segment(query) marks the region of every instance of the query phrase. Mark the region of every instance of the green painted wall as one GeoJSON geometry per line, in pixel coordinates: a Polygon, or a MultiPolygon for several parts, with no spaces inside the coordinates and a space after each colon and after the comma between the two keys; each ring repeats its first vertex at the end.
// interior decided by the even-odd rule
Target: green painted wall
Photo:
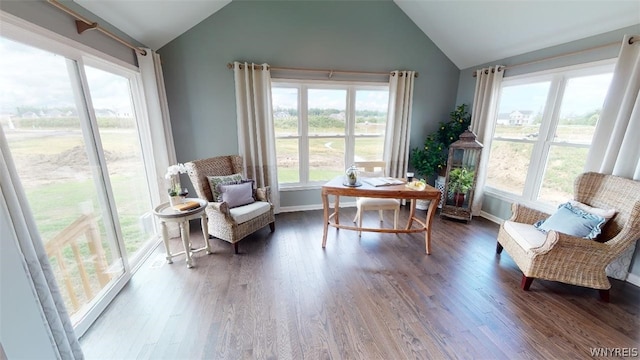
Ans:
{"type": "MultiPolygon", "coordinates": [[[[475,79],[472,75],[476,69],[499,64],[508,66],[527,62],[590,48],[618,41],[621,43],[625,34],[640,34],[640,24],[628,27],[557,46],[504,59],[460,71],[457,101],[472,104],[475,90],[475,79]]],[[[512,70],[506,70],[505,77],[518,75],[578,64],[618,57],[620,46],[611,46],[605,48],[534,64],[516,67],[512,70]]],[[[486,195],[482,210],[501,219],[508,219],[511,215],[511,203],[491,195],[486,195]]],[[[640,278],[640,245],[636,245],[636,250],[631,267],[631,273],[640,278]]]]}
{"type": "MultiPolygon", "coordinates": [[[[225,67],[227,63],[238,60],[270,64],[274,66],[373,71],[385,71],[397,69],[415,70],[420,74],[415,83],[411,145],[419,146],[428,132],[433,131],[440,120],[446,120],[450,111],[454,108],[459,75],[459,70],[392,1],[234,1],[159,50],[161,56],[178,160],[182,162],[194,159],[238,152],[233,72],[225,67]]],[[[281,205],[285,207],[320,204],[319,189],[282,193],[281,205]]]]}

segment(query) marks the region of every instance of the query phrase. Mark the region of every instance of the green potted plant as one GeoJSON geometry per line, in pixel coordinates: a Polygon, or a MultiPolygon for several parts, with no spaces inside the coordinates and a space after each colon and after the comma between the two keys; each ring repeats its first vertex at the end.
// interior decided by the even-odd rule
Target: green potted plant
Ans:
{"type": "MultiPolygon", "coordinates": [[[[433,178],[434,173],[440,177],[445,175],[446,169],[449,145],[458,140],[460,135],[470,126],[471,115],[467,111],[467,105],[463,104],[456,107],[456,109],[450,113],[450,120],[447,122],[440,122],[438,130],[434,133],[428,135],[422,147],[413,148],[410,153],[410,165],[419,176],[426,179],[433,178]]],[[[416,207],[423,210],[428,208],[428,201],[422,201],[418,200],[416,207]]],[[[443,184],[444,181],[442,177],[439,183],[443,184]]],[[[441,192],[445,191],[440,187],[441,192]]]]}
{"type": "Polygon", "coordinates": [[[449,191],[454,193],[454,204],[458,207],[463,205],[466,193],[473,187],[475,172],[468,169],[464,167],[452,169],[449,173],[449,191]]]}
{"type": "Polygon", "coordinates": [[[428,135],[422,147],[412,149],[410,155],[410,163],[416,173],[423,177],[428,178],[437,173],[438,175],[443,176],[446,169],[446,165],[449,145],[455,141],[457,141],[459,137],[470,125],[471,116],[467,111],[467,105],[463,104],[456,107],[456,109],[450,113],[450,120],[447,122],[441,122],[438,129],[435,133],[428,135]]]}

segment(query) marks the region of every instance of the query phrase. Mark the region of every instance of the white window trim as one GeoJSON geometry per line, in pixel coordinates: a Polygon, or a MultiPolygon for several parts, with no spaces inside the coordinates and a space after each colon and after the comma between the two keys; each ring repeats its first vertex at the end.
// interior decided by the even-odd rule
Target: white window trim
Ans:
{"type": "Polygon", "coordinates": [[[299,168],[307,171],[300,171],[300,182],[294,183],[279,183],[279,191],[290,191],[311,190],[320,189],[327,181],[309,181],[309,165],[308,161],[309,157],[305,150],[301,152],[301,149],[308,149],[308,143],[310,138],[316,139],[329,138],[342,138],[345,142],[345,165],[349,160],[354,158],[355,138],[369,138],[380,137],[373,135],[355,135],[355,95],[357,90],[381,90],[381,87],[386,87],[388,91],[389,84],[385,82],[337,81],[329,80],[312,80],[290,79],[279,78],[277,79],[272,79],[272,87],[287,88],[293,88],[298,89],[298,135],[280,136],[276,136],[276,139],[299,139],[299,168]],[[348,122],[344,134],[308,136],[308,124],[307,111],[301,111],[308,108],[308,96],[302,96],[303,90],[305,93],[310,89],[334,89],[347,91],[347,96],[345,112],[347,119],[354,119],[348,122]]]}
{"type": "Polygon", "coordinates": [[[605,71],[612,71],[618,58],[613,58],[599,61],[580,64],[510,77],[503,80],[501,87],[512,86],[545,81],[551,81],[549,92],[539,133],[547,135],[545,141],[520,139],[498,138],[492,135],[492,140],[511,142],[529,143],[533,144],[531,159],[523,191],[523,195],[519,195],[486,185],[485,190],[486,194],[507,202],[516,202],[540,211],[552,213],[556,208],[551,204],[536,199],[540,191],[550,147],[554,145],[588,148],[592,145],[553,141],[554,132],[548,130],[551,128],[555,129],[559,120],[560,107],[566,79],[576,77],[596,74],[605,71]]]}

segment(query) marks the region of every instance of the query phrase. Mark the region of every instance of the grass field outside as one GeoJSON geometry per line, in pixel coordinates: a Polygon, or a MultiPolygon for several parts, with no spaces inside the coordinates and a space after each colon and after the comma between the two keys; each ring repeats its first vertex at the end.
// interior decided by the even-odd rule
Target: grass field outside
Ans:
{"type": "MultiPolygon", "coordinates": [[[[122,255],[113,252],[115,240],[114,232],[107,228],[98,192],[101,191],[94,180],[95,173],[99,171],[89,162],[81,130],[57,127],[49,128],[39,126],[30,128],[4,129],[11,153],[42,239],[45,244],[55,236],[66,231],[67,227],[83,214],[94,214],[97,223],[107,263],[116,264],[122,255]]],[[[144,173],[136,162],[139,151],[135,145],[138,140],[136,130],[130,127],[99,129],[117,210],[120,229],[127,253],[132,256],[152,235],[145,232],[140,220],[141,213],[150,212],[149,192],[144,173]]],[[[51,260],[59,285],[70,281],[77,294],[84,294],[77,260],[81,258],[94,293],[101,291],[87,242],[79,241],[79,254],[74,254],[70,246],[62,250],[64,260],[52,256],[51,260]],[[71,279],[65,279],[62,268],[66,269],[71,279]]],[[[63,297],[72,314],[69,294],[63,291],[63,297]]]]}
{"type": "MultiPolygon", "coordinates": [[[[588,147],[563,146],[561,141],[565,140],[573,143],[584,144],[589,144],[593,135],[594,126],[578,125],[562,125],[558,128],[549,152],[538,200],[553,204],[557,204],[572,198],[574,179],[583,171],[588,151],[588,147]]],[[[538,136],[529,136],[529,134],[537,134],[537,127],[531,126],[497,126],[496,135],[506,140],[495,139],[491,146],[491,152],[487,174],[487,185],[496,188],[522,196],[533,148],[538,136]],[[509,141],[506,139],[520,139],[532,141],[527,143],[509,141]]]]}
{"type": "MultiPolygon", "coordinates": [[[[315,127],[309,131],[323,137],[317,138],[310,136],[308,141],[309,145],[308,151],[309,157],[309,182],[316,182],[327,181],[343,173],[352,164],[345,164],[345,150],[344,123],[340,126],[336,126],[336,119],[320,118],[316,122],[329,124],[329,126],[315,127]]],[[[384,144],[384,133],[386,124],[378,122],[368,122],[364,118],[356,122],[354,131],[355,135],[355,161],[382,160],[382,151],[384,144]]],[[[299,168],[300,162],[299,142],[298,138],[276,138],[276,150],[278,165],[278,182],[283,183],[296,183],[300,182],[299,168]]],[[[276,122],[275,134],[290,135],[292,126],[278,127],[278,122],[276,122]]],[[[293,123],[298,118],[292,118],[279,123],[293,123]]]]}

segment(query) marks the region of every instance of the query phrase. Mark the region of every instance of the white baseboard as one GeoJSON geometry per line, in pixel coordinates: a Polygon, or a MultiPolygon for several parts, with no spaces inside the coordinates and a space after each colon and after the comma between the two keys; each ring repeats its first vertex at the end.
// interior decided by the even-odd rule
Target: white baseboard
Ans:
{"type": "Polygon", "coordinates": [[[480,216],[489,220],[499,225],[501,225],[504,221],[504,220],[498,217],[488,213],[484,211],[481,211],[480,216]]]}
{"type": "MultiPolygon", "coordinates": [[[[292,212],[303,211],[318,210],[322,210],[322,204],[312,204],[310,205],[290,206],[280,207],[279,213],[292,212]]],[[[356,202],[346,202],[344,203],[340,202],[340,208],[356,207],[356,202]]],[[[330,204],[330,208],[333,208],[333,204],[330,204]]]]}
{"type": "Polygon", "coordinates": [[[626,281],[639,287],[640,287],[640,276],[632,273],[629,273],[627,277],[626,281]]]}

